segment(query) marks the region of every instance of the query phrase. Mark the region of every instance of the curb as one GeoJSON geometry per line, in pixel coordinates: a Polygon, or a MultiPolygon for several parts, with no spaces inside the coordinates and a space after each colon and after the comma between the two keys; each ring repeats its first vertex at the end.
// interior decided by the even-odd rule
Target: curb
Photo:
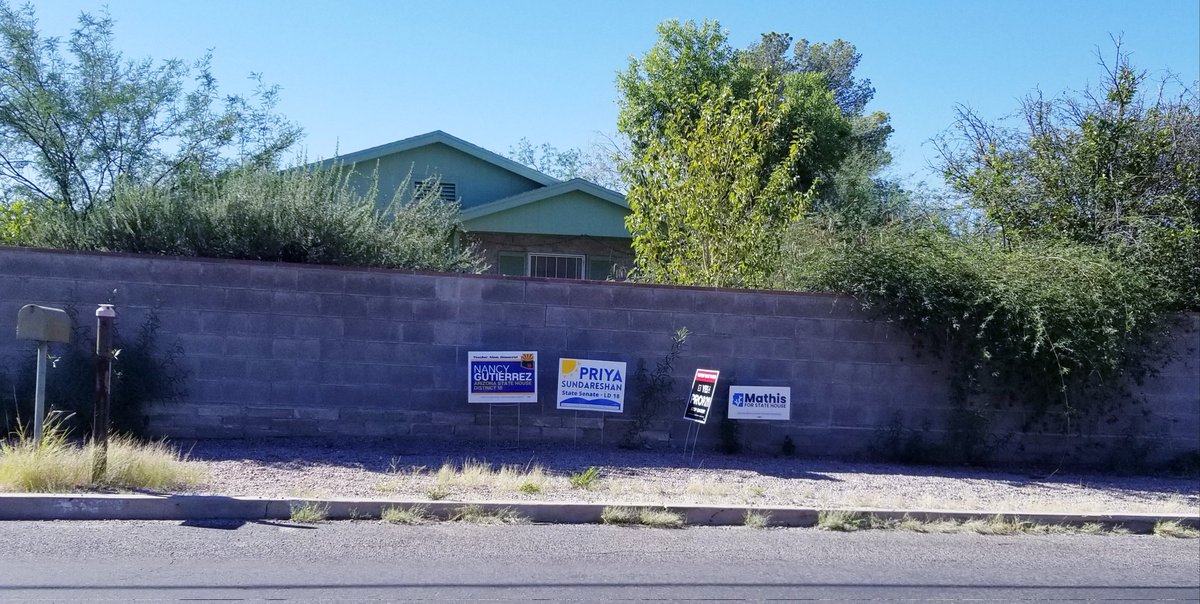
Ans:
{"type": "MultiPolygon", "coordinates": [[[[537,523],[587,524],[601,522],[601,514],[606,507],[618,506],[639,509],[665,509],[661,506],[641,504],[478,501],[435,501],[356,499],[287,499],[206,495],[92,494],[0,494],[0,521],[47,520],[157,520],[180,521],[205,519],[242,520],[287,520],[290,516],[292,506],[307,503],[326,508],[328,520],[378,519],[386,508],[424,507],[428,515],[447,520],[464,506],[475,506],[488,511],[506,509],[537,523]]],[[[1002,519],[1043,524],[1077,526],[1094,523],[1110,527],[1120,526],[1133,533],[1150,533],[1158,521],[1172,521],[1200,530],[1200,515],[1168,514],[1086,514],[943,510],[909,510],[856,508],[843,510],[890,520],[909,518],[925,521],[952,520],[958,521],[1002,519]]],[[[771,526],[794,527],[816,527],[821,509],[784,506],[743,506],[673,505],[664,508],[684,515],[686,524],[696,526],[741,526],[748,510],[769,515],[771,526]]]]}

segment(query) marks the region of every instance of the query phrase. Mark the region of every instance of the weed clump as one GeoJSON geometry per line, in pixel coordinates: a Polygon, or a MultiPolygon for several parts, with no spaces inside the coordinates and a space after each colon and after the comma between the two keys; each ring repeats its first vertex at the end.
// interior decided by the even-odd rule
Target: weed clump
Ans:
{"type": "Polygon", "coordinates": [[[746,510],[743,519],[743,525],[752,528],[766,528],[770,526],[771,520],[771,515],[766,512],[757,512],[753,510],[746,510]]]}
{"type": "Polygon", "coordinates": [[[303,524],[318,524],[327,520],[329,507],[328,504],[323,504],[316,502],[307,501],[292,503],[290,507],[290,521],[303,524]]]}
{"type": "Polygon", "coordinates": [[[1188,538],[1193,539],[1200,538],[1200,530],[1186,525],[1178,521],[1163,521],[1159,520],[1153,528],[1153,533],[1158,536],[1164,537],[1181,538],[1188,538]]]}
{"type": "Polygon", "coordinates": [[[601,515],[602,524],[617,525],[641,525],[656,528],[682,528],[685,524],[685,519],[682,514],[666,509],[656,509],[615,506],[608,506],[603,509],[601,515]]]}
{"type": "Polygon", "coordinates": [[[569,477],[569,481],[572,487],[585,490],[591,489],[595,484],[599,476],[599,471],[596,467],[592,466],[581,472],[575,473],[571,473],[569,477]]]}
{"type": "Polygon", "coordinates": [[[509,508],[488,509],[478,505],[473,504],[460,507],[449,517],[451,521],[479,524],[520,524],[528,522],[528,519],[509,508]]]}
{"type": "Polygon", "coordinates": [[[381,522],[391,524],[417,525],[427,522],[430,518],[428,514],[428,508],[421,505],[415,505],[405,508],[393,507],[384,508],[381,512],[381,522]]]}
{"type": "Polygon", "coordinates": [[[846,532],[859,530],[865,528],[869,528],[868,520],[863,514],[856,512],[844,510],[823,510],[818,513],[817,526],[822,529],[833,531],[842,531],[846,532]]]}

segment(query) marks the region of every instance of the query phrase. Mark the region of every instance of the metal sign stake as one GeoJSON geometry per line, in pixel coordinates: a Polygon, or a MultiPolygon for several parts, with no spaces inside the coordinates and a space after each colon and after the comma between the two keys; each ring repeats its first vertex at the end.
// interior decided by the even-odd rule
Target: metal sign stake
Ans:
{"type": "Polygon", "coordinates": [[[693,422],[689,422],[687,432],[685,436],[683,452],[685,459],[687,456],[689,442],[690,442],[693,429],[695,425],[693,422]]]}
{"type": "Polygon", "coordinates": [[[36,371],[34,426],[34,445],[41,445],[45,410],[45,387],[48,358],[48,343],[41,340],[38,344],[36,371]]]}

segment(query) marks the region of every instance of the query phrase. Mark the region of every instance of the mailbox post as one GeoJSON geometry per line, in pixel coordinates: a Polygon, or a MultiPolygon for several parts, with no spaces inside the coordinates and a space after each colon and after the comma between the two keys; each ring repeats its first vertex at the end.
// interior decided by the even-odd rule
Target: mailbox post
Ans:
{"type": "Polygon", "coordinates": [[[70,317],[64,310],[30,304],[23,307],[18,311],[17,330],[17,338],[38,341],[37,364],[35,386],[34,443],[41,444],[45,410],[45,384],[49,342],[70,343],[71,327],[70,317]]]}

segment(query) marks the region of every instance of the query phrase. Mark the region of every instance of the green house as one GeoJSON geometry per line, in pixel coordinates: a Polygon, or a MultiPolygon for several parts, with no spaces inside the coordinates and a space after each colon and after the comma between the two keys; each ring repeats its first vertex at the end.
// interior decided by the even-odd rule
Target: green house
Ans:
{"type": "Polygon", "coordinates": [[[480,244],[492,272],[500,274],[578,279],[605,279],[628,268],[632,264],[631,239],[624,220],[631,210],[621,194],[580,178],[562,181],[441,131],[436,131],[325,160],[322,165],[340,165],[353,170],[351,184],[365,193],[377,177],[380,204],[390,203],[397,193],[407,197],[419,189],[436,186],[442,199],[459,202],[465,237],[480,244]]]}

